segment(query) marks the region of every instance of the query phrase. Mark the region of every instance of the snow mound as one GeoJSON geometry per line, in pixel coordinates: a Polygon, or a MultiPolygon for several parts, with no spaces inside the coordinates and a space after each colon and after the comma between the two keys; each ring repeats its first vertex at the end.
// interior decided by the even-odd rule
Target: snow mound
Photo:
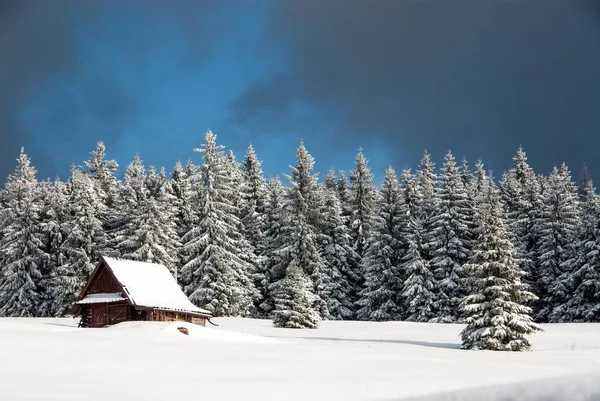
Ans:
{"type": "Polygon", "coordinates": [[[116,333],[120,336],[129,335],[137,337],[153,338],[157,340],[161,339],[171,339],[175,337],[180,340],[185,341],[188,339],[196,340],[197,339],[224,342],[229,342],[247,344],[277,344],[282,342],[280,340],[257,335],[226,330],[218,327],[204,327],[190,323],[184,322],[147,322],[123,322],[116,325],[100,329],[111,334],[116,333]],[[188,334],[183,334],[178,328],[187,328],[188,334]]]}

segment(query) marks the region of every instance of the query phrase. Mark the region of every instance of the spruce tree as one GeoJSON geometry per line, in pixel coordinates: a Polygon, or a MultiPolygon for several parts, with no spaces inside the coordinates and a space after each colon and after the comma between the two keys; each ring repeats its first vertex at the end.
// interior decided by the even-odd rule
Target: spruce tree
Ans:
{"type": "Polygon", "coordinates": [[[560,313],[553,313],[554,309],[567,301],[572,291],[569,281],[574,269],[573,261],[575,256],[577,229],[580,223],[577,193],[568,169],[564,163],[560,170],[555,167],[549,178],[549,186],[544,198],[544,206],[541,214],[536,224],[539,238],[537,253],[540,304],[536,318],[540,321],[562,321],[563,318],[560,313]]]}
{"type": "Polygon", "coordinates": [[[314,294],[312,291],[312,283],[307,279],[303,270],[297,263],[294,258],[290,263],[285,272],[285,277],[271,285],[270,291],[272,291],[275,308],[273,312],[273,323],[275,327],[286,328],[317,328],[320,319],[318,313],[313,309],[314,299],[314,294]]]}
{"type": "Polygon", "coordinates": [[[400,320],[404,312],[403,303],[401,296],[404,281],[406,278],[400,269],[401,251],[403,238],[400,231],[402,216],[402,201],[395,172],[392,168],[388,167],[382,187],[376,216],[372,218],[373,224],[371,233],[372,239],[362,260],[365,271],[365,279],[364,288],[360,294],[359,304],[361,308],[358,312],[358,319],[383,321],[388,320],[400,320]]]}
{"type": "Polygon", "coordinates": [[[433,257],[430,247],[434,240],[433,235],[433,220],[437,211],[437,199],[436,194],[438,182],[435,172],[435,165],[432,161],[429,153],[426,150],[423,155],[417,175],[417,187],[420,198],[418,201],[418,213],[417,218],[421,223],[422,257],[428,264],[433,257]]]}
{"type": "Polygon", "coordinates": [[[53,316],[57,313],[52,288],[52,277],[63,263],[65,258],[62,245],[68,233],[65,226],[70,216],[65,184],[57,178],[53,184],[48,181],[42,183],[41,188],[41,203],[43,206],[40,215],[40,223],[42,239],[44,246],[44,251],[48,256],[46,263],[39,269],[42,276],[40,283],[42,300],[40,311],[40,316],[53,316]]]}
{"type": "Polygon", "coordinates": [[[466,321],[467,325],[461,333],[462,349],[487,350],[523,351],[530,349],[530,343],[525,336],[542,329],[532,321],[530,308],[523,303],[536,299],[521,280],[525,273],[520,269],[514,247],[511,243],[505,226],[502,220],[496,189],[492,186],[489,190],[490,195],[482,211],[482,217],[479,221],[478,234],[471,262],[464,266],[472,293],[461,300],[461,306],[467,316],[466,321]]]}
{"type": "Polygon", "coordinates": [[[578,236],[575,269],[568,284],[574,288],[572,296],[561,307],[560,313],[567,321],[588,322],[600,322],[600,200],[591,179],[588,175],[582,182],[580,187],[581,217],[581,222],[578,236]]]}
{"type": "Polygon", "coordinates": [[[115,174],[119,164],[114,160],[106,160],[106,148],[103,142],[101,141],[97,143],[96,150],[90,152],[91,157],[90,160],[84,162],[85,166],[85,172],[91,176],[94,180],[97,197],[109,208],[113,206],[116,195],[117,180],[115,174]]]}
{"type": "MultiPolygon", "coordinates": [[[[151,263],[157,263],[166,266],[176,279],[178,278],[178,255],[180,247],[174,217],[173,198],[169,191],[169,181],[163,168],[158,174],[152,166],[145,176],[137,208],[129,210],[130,215],[129,225],[130,233],[120,244],[124,258],[151,263]]],[[[126,176],[126,185],[130,182],[126,176]]]]}
{"type": "Polygon", "coordinates": [[[503,175],[501,182],[501,192],[504,215],[507,222],[510,239],[517,250],[517,258],[522,261],[522,267],[526,274],[524,281],[529,284],[532,291],[539,297],[540,288],[538,286],[540,272],[536,260],[538,241],[537,227],[536,223],[543,208],[543,197],[540,182],[533,170],[528,164],[526,155],[523,149],[519,148],[513,159],[513,167],[503,175]]]}
{"type": "Polygon", "coordinates": [[[101,199],[97,197],[93,181],[88,175],[73,166],[70,179],[67,184],[67,194],[68,202],[67,211],[69,216],[62,227],[64,239],[60,249],[60,258],[57,268],[53,273],[51,282],[48,290],[54,301],[54,315],[63,316],[68,312],[88,279],[95,265],[99,260],[107,238],[100,219],[100,212],[103,208],[101,199]]]}
{"type": "Polygon", "coordinates": [[[282,184],[278,176],[269,179],[267,187],[265,209],[265,218],[264,225],[261,230],[264,234],[265,247],[260,255],[259,262],[261,265],[260,269],[265,273],[265,281],[258,286],[257,290],[262,291],[262,297],[263,301],[257,309],[257,313],[268,317],[274,308],[272,296],[269,290],[271,284],[284,277],[286,265],[283,265],[284,261],[285,252],[279,251],[284,249],[285,230],[289,225],[286,210],[286,195],[282,184]]]}
{"type": "Polygon", "coordinates": [[[240,215],[244,230],[245,235],[252,249],[253,255],[254,272],[252,276],[256,290],[256,295],[254,301],[254,310],[257,317],[267,317],[261,307],[268,293],[269,275],[266,269],[266,265],[261,259],[266,246],[265,238],[262,231],[265,225],[265,221],[266,185],[261,166],[262,162],[258,160],[257,156],[251,144],[241,165],[242,173],[242,204],[240,210],[240,215]]]}
{"type": "MultiPolygon", "coordinates": [[[[322,201],[321,212],[322,220],[318,237],[318,247],[325,266],[323,274],[327,277],[328,288],[324,291],[328,294],[326,301],[330,318],[350,320],[354,317],[355,309],[353,298],[358,290],[355,284],[358,280],[355,274],[358,256],[350,244],[351,238],[342,213],[342,209],[337,195],[334,177],[329,187],[323,185],[322,192],[322,201]]],[[[327,177],[332,178],[331,174],[327,177]]]]}
{"type": "Polygon", "coordinates": [[[435,295],[436,287],[435,277],[422,257],[420,233],[421,229],[419,219],[410,216],[410,231],[406,237],[408,249],[402,260],[401,270],[406,272],[408,278],[404,281],[402,296],[405,300],[406,306],[406,320],[418,322],[428,322],[436,317],[435,295]]]}
{"type": "Polygon", "coordinates": [[[329,296],[327,278],[324,273],[325,266],[317,247],[317,229],[315,225],[319,218],[319,201],[317,175],[312,174],[314,159],[308,152],[302,141],[297,151],[297,163],[292,168],[292,174],[286,176],[290,182],[291,186],[286,204],[286,212],[288,217],[283,220],[285,225],[281,229],[281,247],[274,252],[278,257],[280,261],[272,270],[273,280],[278,281],[281,277],[282,267],[289,265],[293,259],[312,282],[314,297],[314,308],[322,318],[328,318],[329,314],[327,307],[326,300],[329,296]]]}
{"type": "Polygon", "coordinates": [[[439,283],[436,301],[440,307],[439,316],[439,321],[455,321],[459,318],[458,303],[463,294],[464,287],[461,282],[460,267],[469,260],[472,237],[472,212],[467,193],[457,169],[454,157],[449,151],[445,159],[444,168],[437,194],[437,203],[438,207],[431,220],[432,230],[429,240],[428,248],[432,257],[430,267],[439,283]]]}
{"type": "Polygon", "coordinates": [[[200,209],[196,211],[197,224],[183,236],[184,250],[188,260],[182,269],[182,281],[185,291],[193,303],[211,310],[215,316],[245,316],[250,312],[254,290],[249,277],[252,267],[247,261],[247,245],[240,233],[241,224],[237,216],[239,212],[235,205],[231,185],[231,173],[228,169],[229,162],[223,152],[224,147],[216,144],[216,135],[207,130],[203,147],[193,150],[202,154],[204,163],[200,168],[201,179],[196,182],[192,190],[196,192],[200,203],[200,209]]]}
{"type": "Polygon", "coordinates": [[[356,157],[355,166],[351,171],[350,180],[350,225],[353,242],[353,246],[355,250],[362,259],[368,247],[370,237],[371,221],[374,214],[374,207],[376,192],[375,188],[372,183],[373,177],[368,166],[368,162],[363,153],[362,147],[356,157]]]}
{"type": "Polygon", "coordinates": [[[48,256],[44,251],[43,237],[39,218],[42,206],[40,200],[40,187],[35,176],[36,170],[31,165],[29,157],[21,149],[16,168],[8,178],[6,185],[6,202],[3,216],[2,242],[0,245],[0,316],[15,317],[32,317],[41,315],[40,307],[43,300],[40,285],[43,278],[40,270],[48,260],[48,256]]]}

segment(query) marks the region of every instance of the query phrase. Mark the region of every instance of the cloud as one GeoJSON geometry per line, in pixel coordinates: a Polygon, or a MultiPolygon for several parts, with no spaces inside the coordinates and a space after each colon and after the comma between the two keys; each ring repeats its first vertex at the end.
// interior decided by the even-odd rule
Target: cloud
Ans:
{"type": "Polygon", "coordinates": [[[12,170],[20,147],[24,145],[36,165],[46,176],[65,172],[56,165],[57,157],[67,157],[84,149],[92,150],[94,142],[101,139],[110,144],[116,142],[123,133],[123,122],[135,120],[142,94],[129,86],[120,76],[110,52],[117,48],[121,49],[119,56],[129,69],[133,65],[141,72],[155,50],[161,44],[170,45],[175,38],[164,34],[165,30],[181,33],[186,49],[181,64],[201,64],[219,44],[219,32],[214,25],[224,20],[220,10],[231,5],[225,2],[178,0],[176,6],[171,1],[161,0],[102,1],[84,0],[0,0],[0,145],[0,174],[12,170]],[[85,56],[86,46],[95,45],[94,40],[108,43],[107,57],[96,60],[93,73],[88,73],[85,56]],[[56,156],[58,150],[66,150],[68,154],[56,156]]]}
{"type": "Polygon", "coordinates": [[[276,2],[263,46],[277,48],[285,55],[287,68],[282,72],[258,81],[232,104],[232,123],[257,131],[266,126],[275,131],[285,131],[299,104],[330,111],[329,115],[294,128],[299,130],[324,124],[333,133],[333,142],[367,146],[372,140],[385,142],[388,149],[397,149],[395,163],[414,165],[425,147],[439,158],[450,147],[458,157],[467,156],[473,162],[481,156],[495,170],[506,169],[517,146],[524,145],[536,167],[546,170],[565,159],[576,170],[585,160],[598,177],[600,168],[592,149],[600,145],[600,37],[600,7],[595,1],[406,1],[384,0],[375,3],[359,0],[305,0],[276,2]],[[404,159],[406,154],[413,155],[411,160],[404,159]]]}

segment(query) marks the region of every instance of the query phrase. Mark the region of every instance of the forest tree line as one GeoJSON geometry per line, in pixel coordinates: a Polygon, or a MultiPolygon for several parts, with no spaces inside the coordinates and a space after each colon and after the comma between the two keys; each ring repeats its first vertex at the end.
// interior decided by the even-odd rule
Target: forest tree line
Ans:
{"type": "Polygon", "coordinates": [[[302,143],[298,146],[296,163],[285,177],[264,178],[259,159],[251,146],[241,162],[216,141],[216,135],[208,131],[200,148],[201,163],[177,163],[171,173],[145,166],[138,156],[127,167],[122,181],[116,178],[118,163],[108,158],[101,142],[82,166],[73,166],[68,180],[39,181],[30,160],[23,150],[0,195],[0,316],[63,316],[68,312],[101,255],[160,263],[168,267],[192,302],[213,312],[215,316],[244,316],[271,318],[290,327],[312,327],[321,319],[396,320],[454,322],[470,317],[468,304],[480,302],[488,285],[492,276],[511,287],[512,300],[530,307],[536,322],[588,322],[600,320],[600,203],[591,179],[585,174],[577,188],[565,163],[545,175],[536,174],[528,164],[524,150],[518,149],[511,168],[497,179],[478,161],[472,169],[465,161],[458,163],[449,151],[439,169],[426,151],[418,167],[397,173],[389,166],[382,185],[376,187],[366,159],[360,150],[350,173],[330,171],[321,182],[313,171],[314,160],[302,143]],[[494,257],[501,261],[482,277],[483,266],[494,257]]]}

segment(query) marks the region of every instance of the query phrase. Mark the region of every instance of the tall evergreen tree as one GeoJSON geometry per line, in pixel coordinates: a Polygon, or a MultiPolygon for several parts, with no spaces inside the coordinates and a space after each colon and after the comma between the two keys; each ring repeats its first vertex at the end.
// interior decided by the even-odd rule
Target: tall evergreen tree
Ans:
{"type": "Polygon", "coordinates": [[[258,158],[251,144],[241,166],[243,177],[242,196],[240,212],[241,221],[243,225],[245,235],[252,249],[254,270],[253,277],[254,285],[257,291],[254,301],[254,310],[257,317],[266,317],[261,307],[264,302],[268,292],[269,278],[266,265],[261,259],[266,246],[265,238],[262,231],[265,224],[266,185],[261,166],[262,162],[258,160],[258,158]]]}
{"type": "Polygon", "coordinates": [[[592,181],[588,176],[582,183],[580,187],[581,220],[578,238],[575,268],[570,277],[569,287],[574,288],[572,296],[562,306],[559,311],[564,320],[583,322],[600,322],[600,201],[592,181]]]}
{"type": "Polygon", "coordinates": [[[48,256],[45,264],[39,269],[42,276],[40,283],[42,300],[39,312],[41,316],[54,316],[56,313],[56,307],[52,290],[52,277],[63,262],[65,258],[62,245],[68,233],[65,226],[70,216],[69,211],[69,205],[67,201],[65,184],[57,178],[53,184],[48,181],[42,183],[41,188],[41,201],[42,207],[40,215],[40,223],[42,240],[44,244],[44,251],[48,256]]]}
{"type": "Polygon", "coordinates": [[[372,218],[374,214],[374,206],[376,194],[376,190],[372,183],[373,177],[368,166],[368,162],[363,153],[362,147],[356,157],[355,166],[350,173],[350,198],[349,202],[350,208],[350,225],[353,242],[353,246],[358,255],[362,258],[368,248],[372,218]]]}
{"type": "Polygon", "coordinates": [[[532,291],[539,296],[539,271],[536,261],[536,249],[539,241],[536,224],[543,207],[543,197],[540,182],[533,170],[528,164],[526,155],[523,149],[519,148],[513,159],[513,167],[501,179],[501,192],[505,218],[507,222],[510,239],[517,250],[517,259],[522,260],[522,267],[526,274],[524,278],[525,282],[529,284],[532,291]]]}
{"type": "Polygon", "coordinates": [[[209,130],[205,136],[205,142],[200,149],[193,149],[202,154],[204,163],[201,167],[201,178],[194,189],[199,195],[201,209],[197,211],[197,224],[183,237],[185,253],[189,259],[182,270],[182,280],[186,292],[195,304],[207,307],[216,316],[239,315],[247,315],[251,308],[254,289],[249,277],[252,267],[247,261],[249,257],[243,253],[249,249],[240,232],[241,224],[237,216],[239,212],[234,202],[231,185],[231,173],[228,169],[229,162],[223,152],[224,147],[216,144],[216,136],[209,130]]]}
{"type": "Polygon", "coordinates": [[[437,210],[437,199],[436,195],[437,181],[437,176],[435,173],[435,165],[432,161],[429,153],[425,150],[417,174],[417,188],[420,195],[418,206],[418,213],[417,218],[421,223],[422,257],[428,264],[433,257],[430,245],[434,241],[433,234],[433,220],[437,210]]]}
{"type": "Polygon", "coordinates": [[[286,176],[290,181],[291,186],[286,208],[286,212],[289,217],[282,221],[286,224],[281,230],[282,236],[280,248],[274,252],[280,260],[279,265],[273,268],[273,280],[278,281],[283,278],[280,276],[283,266],[288,266],[293,259],[312,282],[314,297],[314,308],[322,318],[329,318],[329,313],[325,299],[329,298],[327,278],[324,274],[325,266],[317,247],[317,233],[315,225],[319,217],[319,200],[317,176],[312,174],[314,159],[308,152],[302,141],[297,151],[297,163],[292,168],[292,174],[286,176]]]}
{"type": "Polygon", "coordinates": [[[403,210],[402,200],[395,173],[392,168],[388,167],[382,188],[379,202],[377,215],[373,218],[372,239],[363,258],[363,265],[365,269],[365,280],[364,289],[360,292],[361,297],[358,303],[362,307],[358,312],[358,318],[366,320],[400,320],[404,313],[403,301],[401,296],[405,275],[400,269],[401,265],[400,261],[403,256],[401,251],[403,243],[401,229],[403,210]]]}
{"type": "Polygon", "coordinates": [[[469,277],[469,283],[473,292],[462,300],[461,305],[467,315],[467,325],[461,333],[463,349],[521,351],[530,349],[530,343],[525,336],[542,329],[532,321],[530,308],[523,303],[536,299],[521,280],[525,273],[519,267],[515,249],[511,243],[502,219],[495,187],[490,187],[490,195],[482,212],[482,217],[479,221],[477,241],[471,262],[463,267],[469,277]]]}
{"type": "Polygon", "coordinates": [[[48,291],[52,296],[54,303],[53,311],[56,316],[63,316],[69,311],[99,259],[106,240],[106,236],[100,218],[100,213],[103,209],[102,203],[94,189],[94,184],[91,178],[73,166],[71,176],[67,185],[67,194],[68,204],[67,209],[68,217],[62,226],[64,240],[61,246],[57,269],[53,271],[52,278],[48,291]]]}
{"type": "Polygon", "coordinates": [[[408,244],[408,249],[402,260],[401,270],[406,272],[407,277],[404,283],[403,288],[402,296],[405,300],[406,306],[406,321],[427,322],[435,318],[437,307],[434,303],[435,302],[436,282],[435,277],[422,257],[420,233],[421,229],[419,219],[410,215],[410,230],[405,237],[408,244]]]}
{"type": "Polygon", "coordinates": [[[41,212],[40,189],[36,176],[36,171],[32,165],[29,158],[21,148],[16,168],[8,178],[6,185],[6,201],[5,208],[2,212],[4,216],[3,220],[2,241],[0,248],[0,316],[23,317],[31,317],[40,315],[40,307],[42,300],[40,284],[43,278],[40,270],[47,262],[48,256],[44,251],[44,246],[39,217],[41,212]]]}
{"type": "Polygon", "coordinates": [[[85,172],[89,174],[94,180],[98,198],[109,208],[113,206],[116,195],[117,180],[115,174],[119,164],[114,160],[106,160],[106,148],[103,142],[101,141],[97,143],[96,150],[90,152],[91,157],[90,160],[84,162],[85,166],[85,172]]]}
{"type": "Polygon", "coordinates": [[[289,225],[286,210],[286,195],[279,177],[269,178],[267,187],[265,209],[265,218],[264,225],[261,231],[264,233],[265,247],[260,256],[259,262],[261,265],[261,269],[265,274],[264,281],[257,288],[258,291],[262,291],[262,297],[263,301],[257,309],[257,313],[268,317],[274,308],[272,296],[269,289],[271,284],[285,276],[285,266],[283,261],[285,253],[278,251],[284,248],[285,230],[289,225]]]}
{"type": "Polygon", "coordinates": [[[467,193],[457,169],[454,157],[449,151],[445,158],[444,169],[437,194],[438,200],[438,207],[432,219],[432,231],[428,245],[432,258],[430,262],[430,267],[439,282],[437,301],[440,308],[439,321],[455,321],[459,318],[458,303],[463,294],[463,288],[460,275],[460,267],[469,260],[472,237],[472,212],[467,193]]]}
{"type": "Polygon", "coordinates": [[[568,168],[563,164],[560,170],[555,167],[549,178],[549,187],[544,198],[544,208],[536,224],[539,235],[539,243],[537,249],[537,255],[540,298],[540,306],[536,317],[541,321],[559,321],[563,320],[560,314],[553,314],[553,309],[566,302],[572,289],[569,284],[569,278],[574,269],[573,262],[575,254],[577,229],[580,223],[577,194],[576,189],[572,181],[568,168]]]}
{"type": "Polygon", "coordinates": [[[320,232],[318,236],[318,248],[325,264],[324,274],[329,287],[326,291],[328,295],[326,301],[330,319],[353,319],[355,310],[354,297],[357,291],[356,284],[358,280],[355,273],[358,260],[358,256],[350,244],[351,238],[343,216],[340,202],[336,191],[335,180],[330,173],[328,177],[333,185],[323,187],[321,214],[322,218],[320,232]]]}

